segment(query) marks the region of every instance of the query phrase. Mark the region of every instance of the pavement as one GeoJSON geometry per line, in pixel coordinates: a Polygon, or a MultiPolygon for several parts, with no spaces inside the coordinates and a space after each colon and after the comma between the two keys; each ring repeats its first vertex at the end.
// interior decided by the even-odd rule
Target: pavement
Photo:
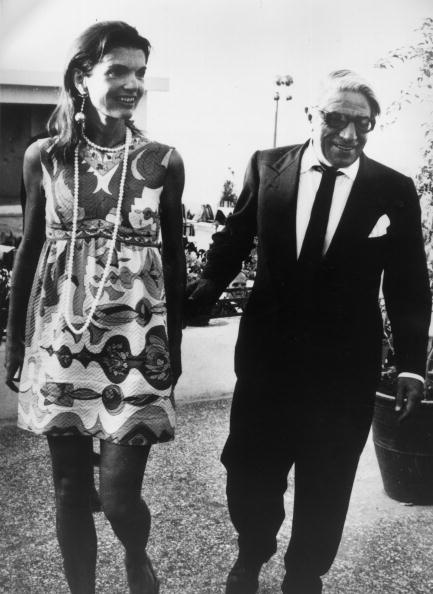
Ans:
{"type": "MultiPolygon", "coordinates": [[[[161,580],[161,594],[223,594],[226,575],[236,556],[236,535],[228,517],[224,493],[225,471],[218,459],[228,430],[231,391],[233,384],[233,347],[237,330],[238,319],[214,320],[208,328],[187,328],[184,335],[184,374],[177,388],[178,414],[178,430],[175,442],[155,446],[152,450],[143,486],[143,495],[151,509],[153,521],[148,551],[161,580]]],[[[362,455],[342,541],[335,563],[324,579],[324,594],[431,594],[433,590],[433,510],[431,506],[404,505],[389,498],[384,492],[371,437],[362,455]]],[[[11,394],[0,394],[8,404],[0,409],[0,499],[0,592],[10,594],[66,594],[68,590],[63,574],[56,538],[49,456],[45,439],[16,429],[11,394]]],[[[102,513],[95,515],[98,540],[97,594],[123,594],[128,592],[124,573],[122,549],[102,513]]],[[[259,594],[278,594],[284,573],[283,557],[290,535],[294,479],[290,477],[285,499],[286,519],[280,531],[278,552],[262,570],[259,594]]]]}

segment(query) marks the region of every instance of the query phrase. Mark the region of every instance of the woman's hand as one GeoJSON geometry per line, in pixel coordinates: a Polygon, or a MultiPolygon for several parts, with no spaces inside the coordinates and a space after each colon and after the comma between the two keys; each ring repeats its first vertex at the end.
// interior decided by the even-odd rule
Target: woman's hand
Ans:
{"type": "Polygon", "coordinates": [[[24,358],[24,343],[20,340],[13,340],[8,338],[6,342],[6,354],[5,358],[6,380],[6,384],[13,392],[18,392],[19,390],[16,384],[20,379],[21,371],[24,358]]]}

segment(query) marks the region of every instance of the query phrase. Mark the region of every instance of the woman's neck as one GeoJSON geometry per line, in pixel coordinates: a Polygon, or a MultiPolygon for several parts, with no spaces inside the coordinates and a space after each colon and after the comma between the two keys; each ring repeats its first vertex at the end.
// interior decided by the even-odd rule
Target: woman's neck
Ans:
{"type": "Polygon", "coordinates": [[[116,146],[125,142],[126,130],[126,125],[123,119],[106,118],[108,119],[104,122],[86,122],[85,133],[90,140],[96,144],[107,148],[116,146]]]}

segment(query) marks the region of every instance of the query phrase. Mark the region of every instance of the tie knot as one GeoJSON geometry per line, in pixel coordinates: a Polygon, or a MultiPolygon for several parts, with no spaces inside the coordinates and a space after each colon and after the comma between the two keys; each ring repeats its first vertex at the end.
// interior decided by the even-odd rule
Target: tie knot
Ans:
{"type": "Polygon", "coordinates": [[[317,165],[313,165],[313,170],[317,171],[330,177],[336,177],[342,175],[343,175],[343,173],[335,168],[322,163],[317,165]]]}

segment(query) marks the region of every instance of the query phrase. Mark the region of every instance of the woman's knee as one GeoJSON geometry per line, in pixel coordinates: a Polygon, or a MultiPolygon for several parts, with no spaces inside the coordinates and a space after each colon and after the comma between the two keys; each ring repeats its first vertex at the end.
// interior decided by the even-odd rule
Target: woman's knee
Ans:
{"type": "Polygon", "coordinates": [[[104,442],[101,445],[101,461],[99,477],[100,498],[103,511],[111,523],[123,523],[135,518],[137,514],[147,513],[147,507],[141,498],[142,480],[150,447],[132,447],[104,442]]]}
{"type": "Polygon", "coordinates": [[[67,476],[58,477],[55,483],[55,489],[56,505],[61,507],[74,508],[88,508],[91,504],[91,489],[88,481],[79,476],[72,476],[67,476]]]}
{"type": "Polygon", "coordinates": [[[134,519],[136,515],[144,510],[149,513],[146,505],[139,495],[135,496],[130,494],[114,493],[101,490],[100,494],[100,498],[103,511],[110,523],[123,523],[128,522],[134,519]]]}

